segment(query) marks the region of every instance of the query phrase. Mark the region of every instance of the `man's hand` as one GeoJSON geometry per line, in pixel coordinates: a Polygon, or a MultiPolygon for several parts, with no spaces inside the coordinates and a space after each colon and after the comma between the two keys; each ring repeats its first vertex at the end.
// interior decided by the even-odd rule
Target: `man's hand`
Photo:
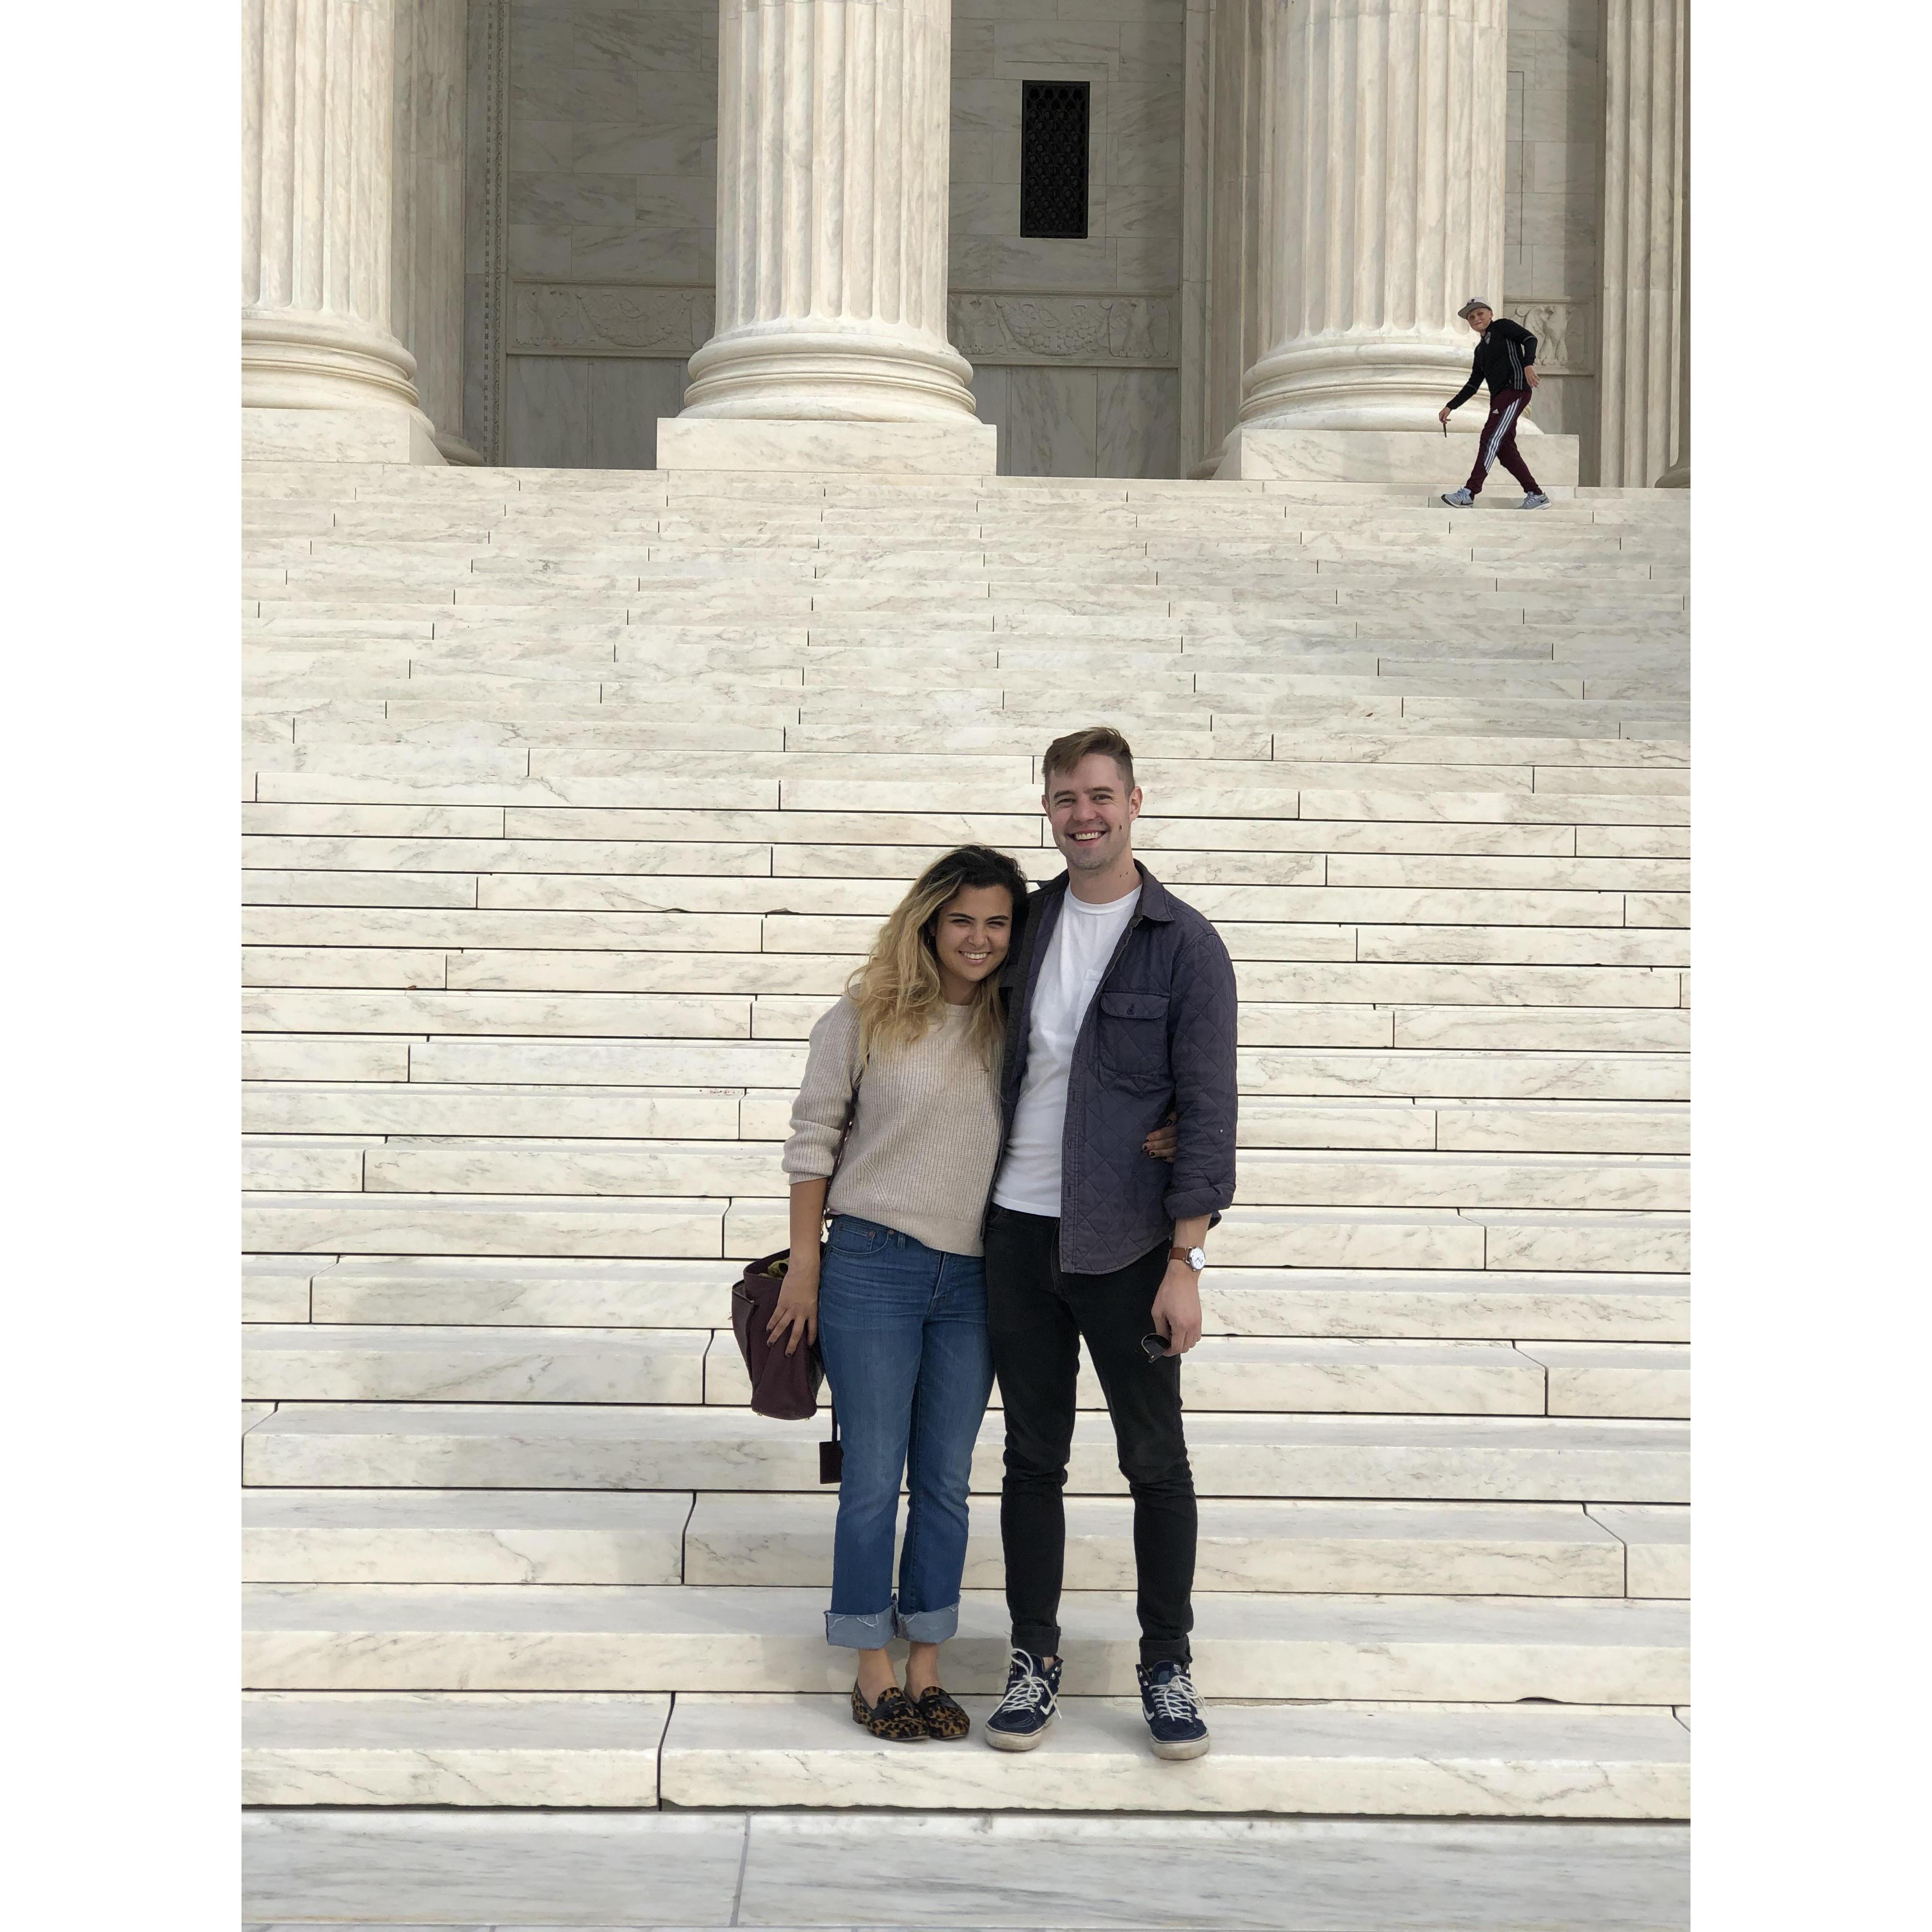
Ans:
{"type": "Polygon", "coordinates": [[[1539,379],[1534,364],[1526,367],[1525,374],[1528,386],[1533,389],[1537,385],[1539,379]]]}
{"type": "Polygon", "coordinates": [[[1202,1321],[1198,1275],[1186,1261],[1170,1258],[1160,1290],[1152,1304],[1151,1318],[1154,1330],[1168,1342],[1167,1356],[1178,1356],[1190,1350],[1202,1339],[1202,1321]]]}
{"type": "Polygon", "coordinates": [[[1449,422],[1451,413],[1450,409],[1446,406],[1438,412],[1438,422],[1446,426],[1449,422]]]}

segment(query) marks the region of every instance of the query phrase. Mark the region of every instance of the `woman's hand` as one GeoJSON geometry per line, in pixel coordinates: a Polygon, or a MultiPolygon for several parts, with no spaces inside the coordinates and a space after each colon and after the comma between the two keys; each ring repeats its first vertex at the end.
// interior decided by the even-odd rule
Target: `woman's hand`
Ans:
{"type": "Polygon", "coordinates": [[[1175,1158],[1178,1148],[1177,1116],[1171,1114],[1165,1121],[1148,1136],[1143,1143],[1143,1152],[1156,1158],[1172,1162],[1175,1158]]]}
{"type": "Polygon", "coordinates": [[[786,1355],[795,1354],[801,1338],[808,1345],[816,1341],[818,1274],[814,1257],[814,1264],[802,1268],[795,1262],[788,1267],[772,1319],[768,1326],[766,1340],[772,1344],[787,1337],[786,1355]]]}

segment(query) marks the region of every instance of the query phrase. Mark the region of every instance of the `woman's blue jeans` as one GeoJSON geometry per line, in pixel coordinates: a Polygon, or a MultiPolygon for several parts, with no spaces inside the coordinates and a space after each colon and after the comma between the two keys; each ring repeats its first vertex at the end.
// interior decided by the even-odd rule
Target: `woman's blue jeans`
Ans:
{"type": "Polygon", "coordinates": [[[983,1264],[980,1258],[938,1252],[902,1232],[851,1215],[833,1219],[820,1272],[819,1338],[844,1448],[826,1640],[835,1646],[876,1649],[896,1635],[925,1642],[943,1642],[956,1632],[968,1537],[969,1476],[974,1448],[992,1384],[983,1264]],[[892,1588],[896,1522],[902,1475],[910,1496],[896,1596],[892,1588]]]}

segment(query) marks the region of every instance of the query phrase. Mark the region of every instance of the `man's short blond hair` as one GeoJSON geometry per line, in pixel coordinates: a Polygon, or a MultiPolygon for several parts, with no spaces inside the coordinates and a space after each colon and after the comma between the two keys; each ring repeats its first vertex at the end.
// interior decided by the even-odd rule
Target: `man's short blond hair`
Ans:
{"type": "Polygon", "coordinates": [[[1112,758],[1121,771],[1126,791],[1133,790],[1136,784],[1132,750],[1123,734],[1114,728],[1096,724],[1063,735],[1049,744],[1044,755],[1042,776],[1042,791],[1048,790],[1054,772],[1070,771],[1089,755],[1100,754],[1112,758]]]}

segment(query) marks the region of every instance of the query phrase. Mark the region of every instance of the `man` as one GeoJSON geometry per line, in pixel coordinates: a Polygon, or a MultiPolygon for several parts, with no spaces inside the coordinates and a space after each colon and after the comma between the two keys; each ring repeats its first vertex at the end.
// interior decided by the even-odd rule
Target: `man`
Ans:
{"type": "Polygon", "coordinates": [[[995,1748],[1030,1750],[1055,1719],[1061,1669],[1058,1618],[1064,1560],[1064,1491],[1073,1432],[1078,1346],[1083,1340],[1111,1412],[1119,1466],[1132,1492],[1143,1710],[1156,1756],[1190,1759],[1210,1745],[1190,1671],[1197,1509],[1183,1429],[1179,1358],[1200,1339],[1199,1282],[1208,1228],[1234,1197],[1236,1115],[1236,986],[1228,952],[1207,919],[1169,894],[1133,856],[1130,832],[1142,804],[1129,746],[1118,730],[1096,726],[1055,740],[1044,756],[1042,807],[1067,872],[1030,896],[1024,937],[1003,970],[1008,1016],[1001,1094],[1006,1138],[988,1210],[985,1262],[993,1361],[1005,1406],[1006,1447],[1000,1520],[1013,1648],[1006,1694],[984,1730],[995,1748]],[[1172,1168],[1141,1150],[1148,1131],[1174,1114],[1178,1144],[1172,1168]]]}
{"type": "Polygon", "coordinates": [[[1516,446],[1516,422],[1528,406],[1538,380],[1534,363],[1538,339],[1518,323],[1496,316],[1486,302],[1474,298],[1457,312],[1480,338],[1473,356],[1472,373],[1464,386],[1438,416],[1446,428],[1451,413],[1474,394],[1479,385],[1486,381],[1490,396],[1490,411],[1478,442],[1477,460],[1466,485],[1441,497],[1450,506],[1472,506],[1492,466],[1498,459],[1527,492],[1521,507],[1526,510],[1546,507],[1550,500],[1541,491],[1516,446]]]}

